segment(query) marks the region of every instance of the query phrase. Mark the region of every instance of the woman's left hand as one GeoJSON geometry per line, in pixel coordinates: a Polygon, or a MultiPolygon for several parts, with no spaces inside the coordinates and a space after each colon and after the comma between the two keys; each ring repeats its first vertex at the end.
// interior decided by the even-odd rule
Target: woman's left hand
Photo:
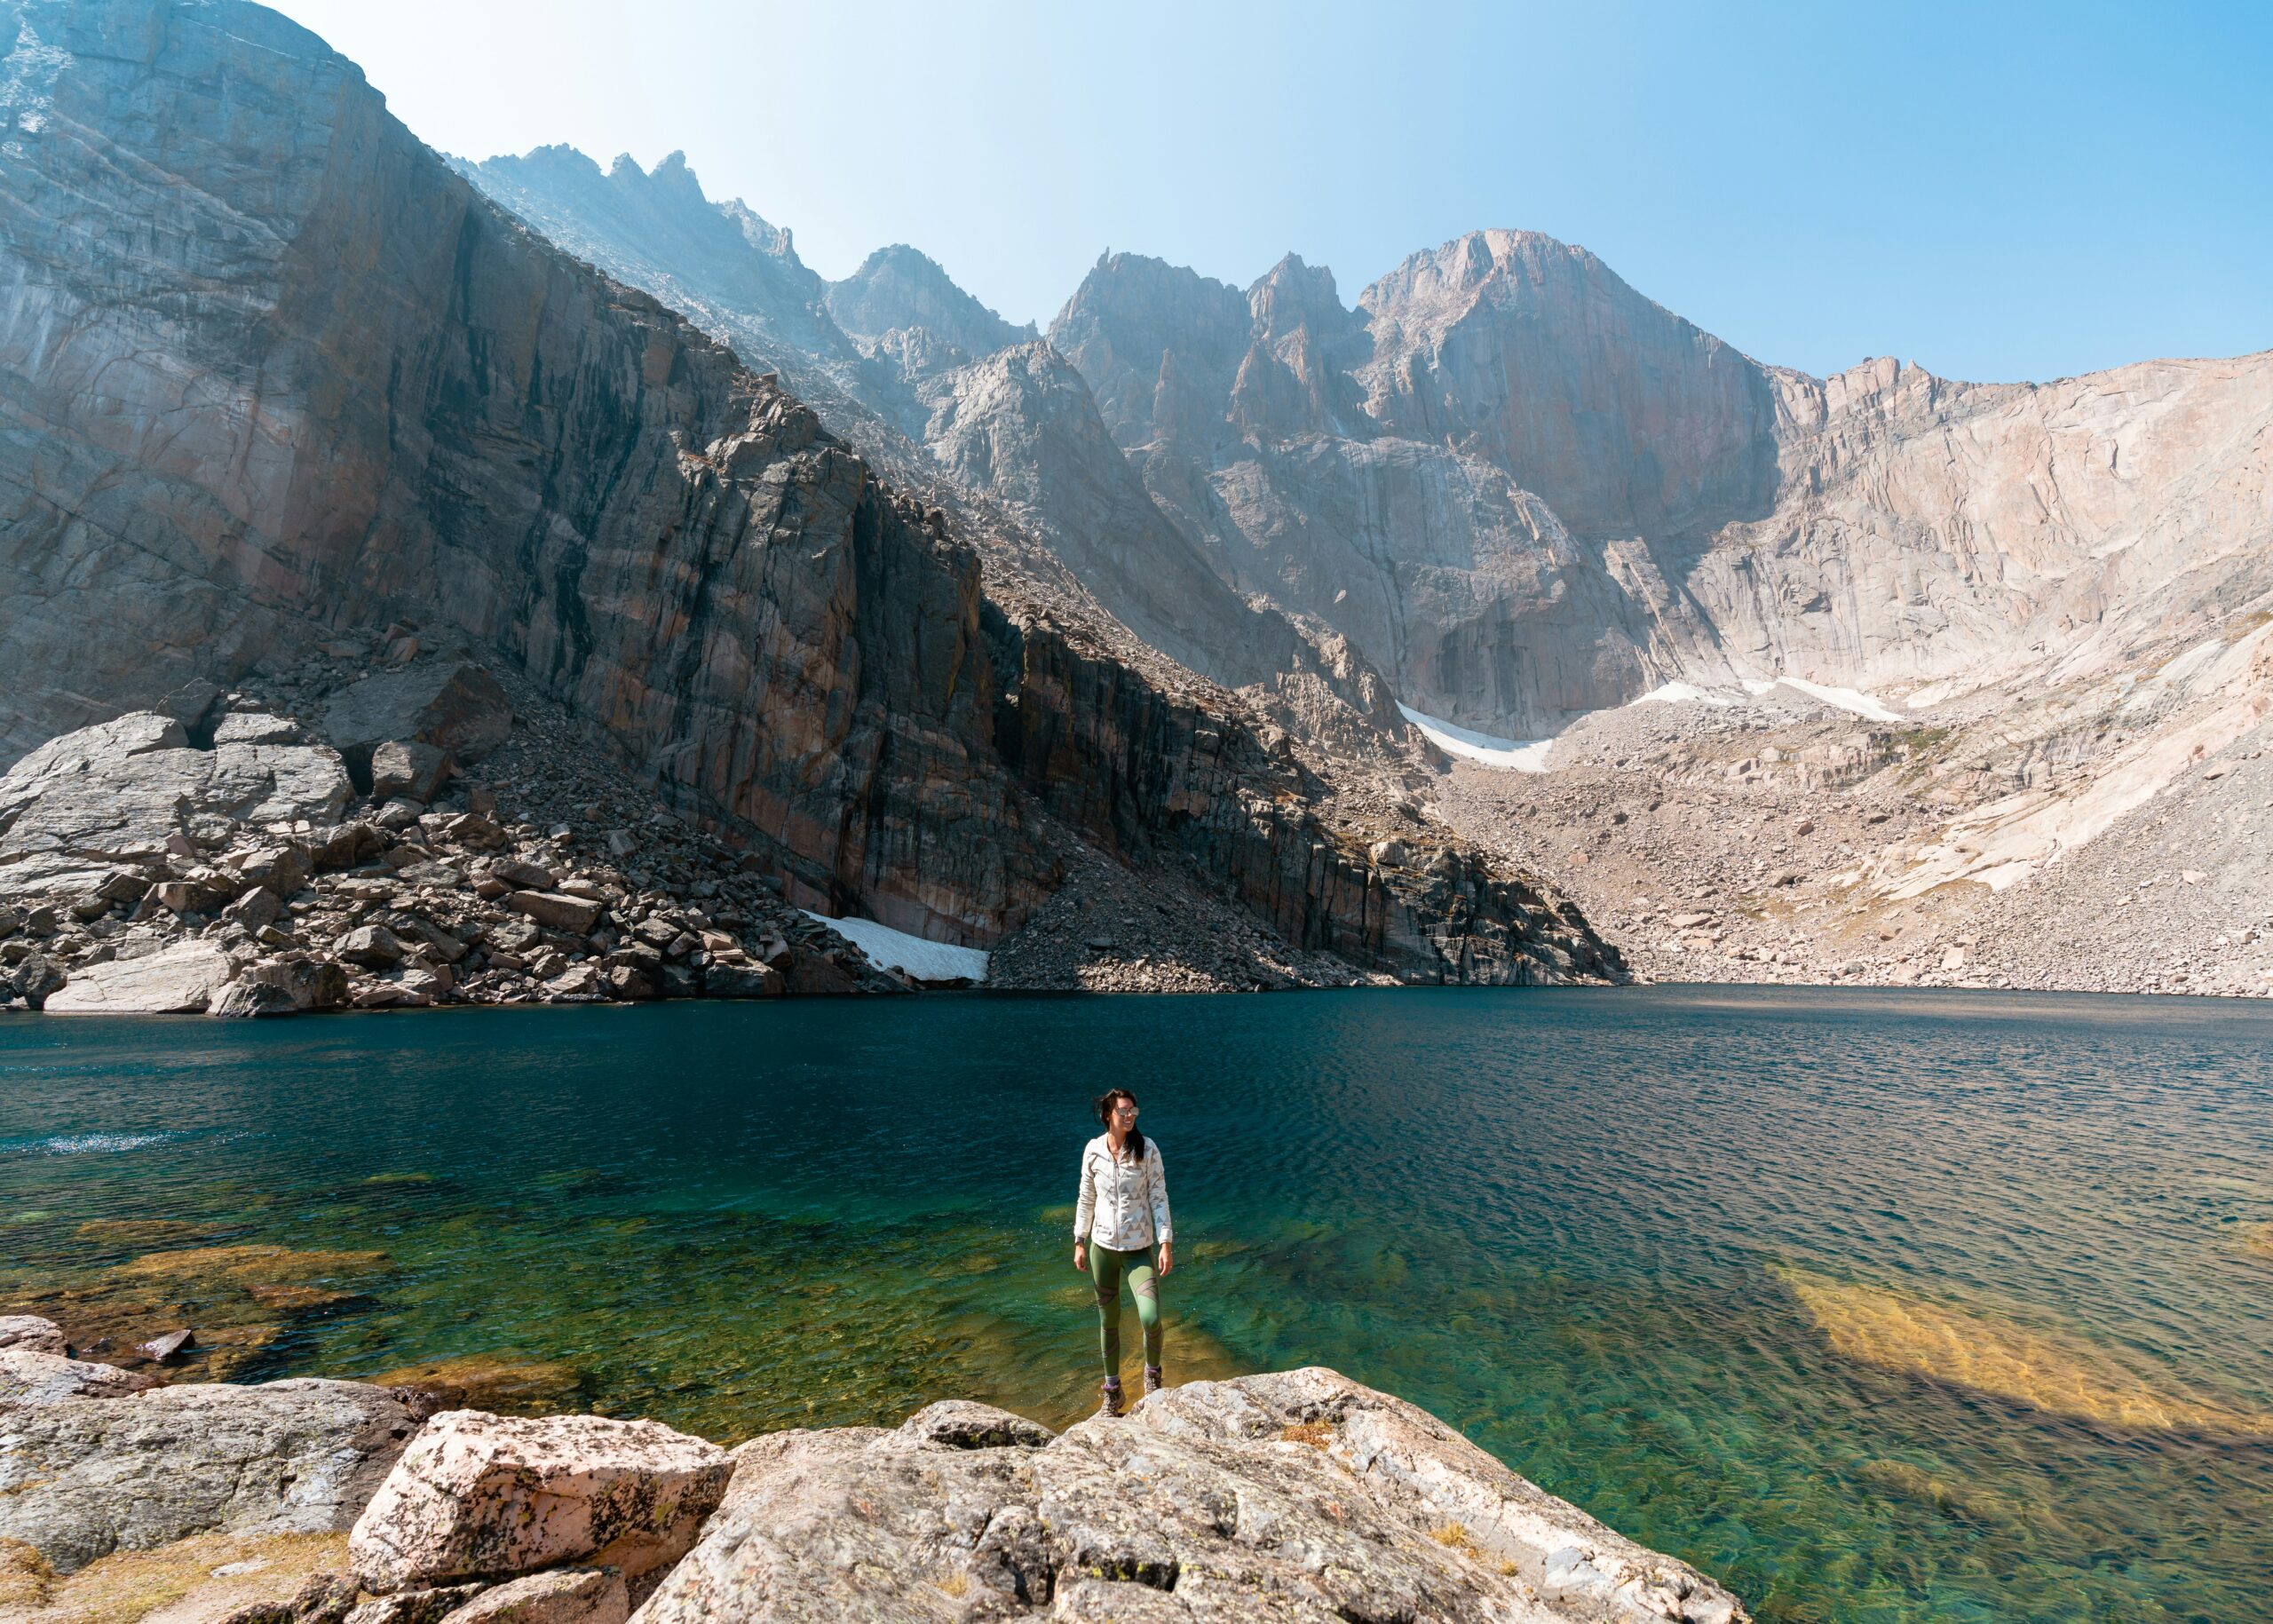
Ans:
{"type": "Polygon", "coordinates": [[[1156,1273],[1161,1277],[1165,1277],[1172,1271],[1172,1242],[1164,1241],[1160,1244],[1156,1273]]]}

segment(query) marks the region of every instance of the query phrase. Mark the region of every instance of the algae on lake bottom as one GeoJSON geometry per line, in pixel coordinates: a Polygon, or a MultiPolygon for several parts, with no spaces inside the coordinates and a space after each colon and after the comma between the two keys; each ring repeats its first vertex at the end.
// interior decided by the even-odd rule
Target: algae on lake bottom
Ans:
{"type": "Polygon", "coordinates": [[[1837,1354],[1878,1368],[1968,1389],[2055,1414],[2126,1430],[2193,1432],[2232,1438],[2273,1438],[2273,1414],[2206,1403],[2165,1390],[2092,1345],[1881,1287],[1841,1280],[1780,1263],[1770,1265],[1770,1272],[1787,1287],[1837,1354]]]}

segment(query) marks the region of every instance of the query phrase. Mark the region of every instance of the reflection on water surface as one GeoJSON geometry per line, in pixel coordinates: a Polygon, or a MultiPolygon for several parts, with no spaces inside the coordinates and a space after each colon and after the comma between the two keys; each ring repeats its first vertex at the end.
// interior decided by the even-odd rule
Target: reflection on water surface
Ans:
{"type": "Polygon", "coordinates": [[[725,1440],[780,1425],[891,1421],[934,1395],[967,1394],[1063,1422],[1093,1392],[1089,1290],[1069,1267],[1068,1202],[1087,1098],[1113,1082],[1137,1091],[1167,1158],[1183,1246],[1167,1295],[1171,1380],[1323,1361],[1431,1407],[1528,1475],[1631,1534],[1713,1569],[1770,1620],[2182,1620],[2253,1617],[2273,1578],[2273,1108],[2263,1012],[2182,1001],[1655,989],[1622,992],[1413,992],[1230,999],[938,998],[877,1003],[501,1012],[281,1024],[0,1020],[0,1296],[121,1342],[167,1322],[198,1326],[205,1371],[242,1379],[310,1372],[436,1381],[494,1406],[646,1413],[725,1440]]]}

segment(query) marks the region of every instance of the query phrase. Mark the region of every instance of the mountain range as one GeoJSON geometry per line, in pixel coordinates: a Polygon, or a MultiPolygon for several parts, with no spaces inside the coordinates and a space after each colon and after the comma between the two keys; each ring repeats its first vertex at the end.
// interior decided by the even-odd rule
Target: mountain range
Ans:
{"type": "Polygon", "coordinates": [[[2244,799],[2213,757],[2254,763],[2273,686],[2273,356],[2153,361],[2050,384],[1962,384],[1884,358],[1824,379],[1754,360],[1638,293],[1592,253],[1533,232],[1486,228],[1414,254],[1345,305],[1331,273],[1289,254],[1244,289],[1135,253],[1102,256],[1044,331],[1003,321],[915,247],[889,245],[836,282],[800,261],[791,231],[704,192],[682,154],[646,169],[554,146],[478,161],[435,155],[314,36],[240,0],[12,0],[17,43],[0,85],[11,304],[0,342],[0,738],[10,754],[178,688],[288,666],[340,629],[416,621],[527,678],[673,804],[732,835],[795,898],[939,939],[1000,946],[1028,931],[1094,861],[1149,886],[1200,884],[1294,947],[1395,978],[1520,979],[1585,973],[2263,988],[2258,931],[2273,920],[2244,799]],[[2235,950],[2174,982],[2138,956],[2060,948],[2112,900],[2094,842],[2203,850],[2212,827],[2237,841],[2235,874],[2170,880],[2157,928],[2235,950]],[[1784,865],[1708,846],[1770,825],[1784,865]]]}

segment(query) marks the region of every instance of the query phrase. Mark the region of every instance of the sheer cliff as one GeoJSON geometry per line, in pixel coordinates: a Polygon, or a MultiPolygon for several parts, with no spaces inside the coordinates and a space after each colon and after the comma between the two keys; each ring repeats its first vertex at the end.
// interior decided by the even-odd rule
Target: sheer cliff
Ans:
{"type": "MultiPolygon", "coordinates": [[[[1610,970],[1584,923],[1471,854],[1446,846],[1398,863],[1371,853],[1366,830],[1320,819],[1318,787],[1283,741],[1200,689],[1171,691],[1057,625],[997,604],[949,513],[891,485],[798,398],[651,297],[608,280],[499,210],[395,121],[354,67],[276,14],[236,0],[18,0],[6,5],[3,271],[14,292],[0,325],[0,723],[12,757],[54,732],[154,700],[193,677],[220,683],[292,660],[335,632],[418,619],[513,669],[678,803],[735,840],[796,899],[946,939],[988,942],[1016,928],[1092,856],[1171,867],[1306,948],[1399,977],[1519,979],[1610,970]]],[[[743,210],[715,211],[719,228],[665,241],[638,192],[554,155],[578,188],[709,275],[744,277],[748,301],[821,382],[861,376],[784,238],[743,210]]]]}

